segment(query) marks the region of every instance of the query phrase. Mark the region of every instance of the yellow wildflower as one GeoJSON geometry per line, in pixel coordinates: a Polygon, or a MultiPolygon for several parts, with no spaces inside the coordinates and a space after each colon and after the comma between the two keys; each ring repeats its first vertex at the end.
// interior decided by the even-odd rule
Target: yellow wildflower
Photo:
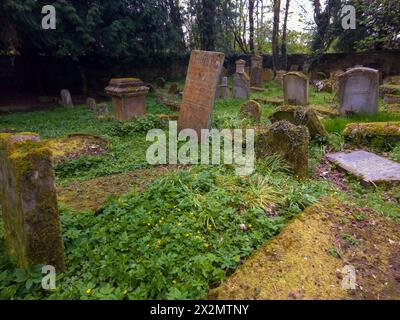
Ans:
{"type": "Polygon", "coordinates": [[[90,288],[89,287],[86,291],[87,294],[90,295],[92,294],[92,289],[90,288]]]}

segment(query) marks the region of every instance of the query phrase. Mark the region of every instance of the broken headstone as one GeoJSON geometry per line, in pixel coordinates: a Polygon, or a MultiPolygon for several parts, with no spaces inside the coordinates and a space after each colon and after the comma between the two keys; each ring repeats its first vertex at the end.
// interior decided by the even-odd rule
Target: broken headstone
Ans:
{"type": "Polygon", "coordinates": [[[255,122],[260,122],[261,120],[262,113],[262,109],[259,103],[253,100],[250,101],[242,105],[241,108],[240,113],[243,118],[254,121],[255,122]]]}

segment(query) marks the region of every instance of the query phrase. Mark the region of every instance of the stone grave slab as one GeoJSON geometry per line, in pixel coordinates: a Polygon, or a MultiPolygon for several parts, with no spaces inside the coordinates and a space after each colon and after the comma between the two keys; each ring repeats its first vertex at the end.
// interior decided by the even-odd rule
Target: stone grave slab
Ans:
{"type": "Polygon", "coordinates": [[[200,137],[202,129],[209,129],[211,117],[216,96],[216,92],[225,56],[223,53],[216,52],[200,51],[196,50],[192,51],[186,80],[180,112],[180,116],[178,124],[179,130],[188,129],[194,129],[200,137]]]}
{"type": "Polygon", "coordinates": [[[349,153],[335,153],[327,155],[328,160],[340,166],[341,168],[359,178],[366,183],[389,183],[400,182],[400,164],[369,152],[363,151],[354,151],[349,153]]]}

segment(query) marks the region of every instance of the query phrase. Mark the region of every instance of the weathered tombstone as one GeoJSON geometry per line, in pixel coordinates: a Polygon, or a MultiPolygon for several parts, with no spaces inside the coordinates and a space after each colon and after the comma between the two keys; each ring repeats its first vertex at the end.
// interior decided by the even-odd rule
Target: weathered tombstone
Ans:
{"type": "Polygon", "coordinates": [[[299,66],[297,65],[291,65],[290,70],[291,72],[295,72],[299,71],[299,66]]]}
{"type": "Polygon", "coordinates": [[[256,122],[260,122],[262,114],[262,109],[259,103],[253,100],[251,100],[241,106],[240,114],[242,118],[248,119],[256,122]]]}
{"type": "Polygon", "coordinates": [[[171,85],[168,91],[169,94],[177,94],[179,93],[179,89],[177,84],[175,83],[171,84],[171,85]]]}
{"type": "Polygon", "coordinates": [[[183,98],[180,109],[180,115],[178,125],[180,130],[187,129],[191,129],[195,130],[200,138],[202,129],[209,129],[211,117],[215,101],[217,86],[224,60],[224,54],[217,52],[200,51],[194,50],[191,54],[185,86],[183,94],[183,98]]]}
{"type": "Polygon", "coordinates": [[[228,88],[228,79],[227,77],[223,77],[221,83],[218,87],[218,91],[217,96],[219,99],[228,99],[229,95],[228,88]]]}
{"type": "Polygon", "coordinates": [[[295,72],[290,72],[285,75],[283,79],[284,93],[284,99],[286,104],[293,105],[299,105],[304,106],[308,105],[309,97],[309,81],[307,77],[301,73],[295,72]]]}
{"type": "Polygon", "coordinates": [[[265,82],[269,82],[273,80],[274,75],[272,70],[268,68],[264,68],[263,70],[262,81],[265,82]]]}
{"type": "Polygon", "coordinates": [[[97,106],[96,111],[98,115],[105,115],[109,113],[109,111],[107,103],[101,103],[97,106]]]}
{"type": "Polygon", "coordinates": [[[319,137],[323,137],[328,135],[326,130],[322,123],[319,119],[317,113],[313,109],[309,107],[293,106],[282,106],[276,110],[269,116],[269,120],[273,123],[285,120],[295,125],[299,125],[306,126],[308,129],[312,138],[319,137]]]}
{"type": "Polygon", "coordinates": [[[58,272],[65,270],[64,253],[56,194],[54,169],[52,163],[52,152],[40,141],[39,136],[29,133],[14,134],[0,134],[0,195],[4,227],[4,237],[7,250],[11,257],[15,258],[19,267],[24,268],[41,264],[54,266],[58,272]]]}
{"type": "Polygon", "coordinates": [[[61,91],[61,105],[65,107],[73,107],[73,103],[71,95],[69,91],[70,90],[64,89],[62,90],[61,91]]]}
{"type": "Polygon", "coordinates": [[[400,182],[400,164],[366,151],[355,151],[348,153],[336,153],[327,155],[328,160],[336,164],[343,169],[362,180],[365,184],[394,183],[400,182]]]}
{"type": "Polygon", "coordinates": [[[141,117],[146,115],[146,95],[148,94],[149,90],[140,79],[132,78],[121,78],[119,79],[112,79],[109,84],[109,86],[105,88],[106,93],[111,96],[115,114],[115,119],[121,121],[133,119],[135,117],[141,117]]]}
{"type": "Polygon", "coordinates": [[[250,79],[246,72],[245,71],[245,66],[246,62],[243,60],[239,60],[237,61],[236,62],[236,72],[234,76],[233,87],[233,98],[238,99],[248,99],[250,96],[250,79]]]}
{"type": "Polygon", "coordinates": [[[283,79],[284,75],[288,72],[281,70],[280,70],[276,72],[275,81],[279,82],[282,86],[283,84],[283,79]]]}
{"type": "Polygon", "coordinates": [[[258,158],[263,158],[272,155],[277,154],[281,156],[291,165],[296,176],[300,178],[306,178],[308,174],[309,148],[309,132],[307,128],[303,126],[297,126],[287,121],[280,121],[275,123],[270,127],[257,133],[255,146],[256,150],[256,154],[258,158]]]}
{"type": "Polygon", "coordinates": [[[250,78],[251,78],[250,82],[251,86],[255,86],[256,87],[262,85],[263,62],[263,57],[257,55],[253,55],[251,58],[251,74],[250,78]]]}
{"type": "Polygon", "coordinates": [[[379,74],[378,70],[360,67],[349,70],[339,77],[339,90],[340,112],[343,115],[351,113],[378,113],[379,85],[379,74]]]}
{"type": "Polygon", "coordinates": [[[97,110],[97,106],[96,101],[94,98],[87,98],[86,102],[87,106],[91,111],[95,111],[97,110]]]}

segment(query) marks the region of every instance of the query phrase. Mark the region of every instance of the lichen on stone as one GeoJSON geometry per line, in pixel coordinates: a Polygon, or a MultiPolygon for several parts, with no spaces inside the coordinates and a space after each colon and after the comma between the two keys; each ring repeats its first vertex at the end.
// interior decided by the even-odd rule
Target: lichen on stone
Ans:
{"type": "Polygon", "coordinates": [[[287,121],[280,121],[275,123],[271,126],[263,130],[257,132],[255,145],[256,147],[256,154],[258,158],[263,158],[272,155],[277,154],[283,157],[293,168],[294,174],[299,178],[306,178],[308,174],[309,149],[309,143],[310,137],[308,129],[303,126],[297,126],[287,121]]]}
{"type": "Polygon", "coordinates": [[[312,138],[319,137],[317,136],[323,137],[327,136],[327,132],[318,117],[316,113],[313,109],[309,107],[295,106],[286,106],[286,105],[279,108],[274,112],[270,115],[269,120],[273,123],[284,120],[288,121],[295,125],[299,125],[306,126],[309,130],[310,135],[312,138]]]}
{"type": "Polygon", "coordinates": [[[343,134],[347,142],[351,143],[358,146],[368,146],[373,145],[378,146],[382,146],[386,144],[394,143],[400,141],[400,122],[378,122],[374,123],[352,123],[346,126],[344,130],[343,134]]]}

